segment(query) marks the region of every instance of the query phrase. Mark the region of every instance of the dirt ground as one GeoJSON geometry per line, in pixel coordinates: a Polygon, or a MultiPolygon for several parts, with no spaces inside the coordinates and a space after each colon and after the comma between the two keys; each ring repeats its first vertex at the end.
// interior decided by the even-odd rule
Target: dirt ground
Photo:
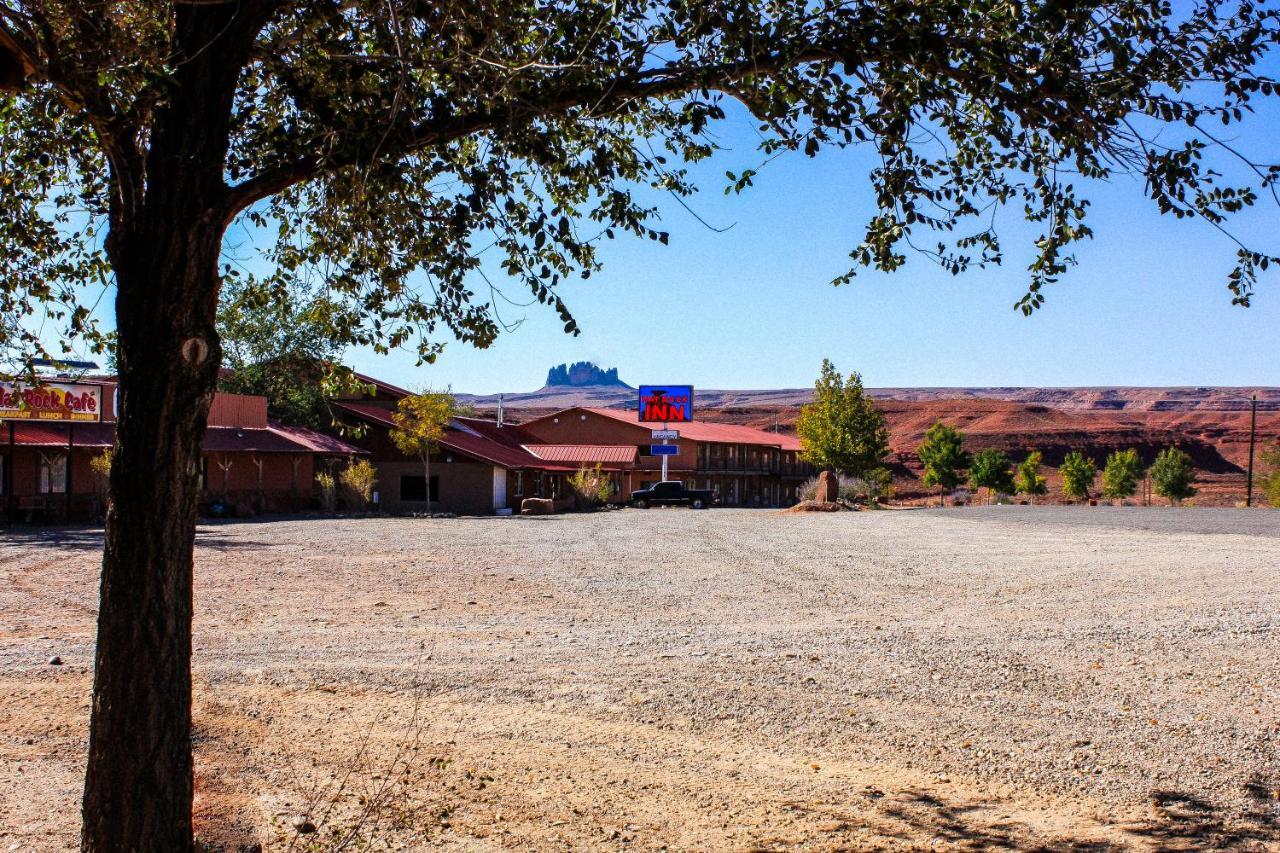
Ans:
{"type": "MultiPolygon", "coordinates": [[[[202,526],[197,551],[196,694],[197,828],[209,850],[451,849],[468,850],[1280,850],[1280,512],[1201,509],[994,507],[801,515],[745,510],[658,510],[511,519],[300,519],[202,526]]],[[[100,537],[98,530],[0,532],[0,851],[74,849],[87,728],[100,537]]]]}

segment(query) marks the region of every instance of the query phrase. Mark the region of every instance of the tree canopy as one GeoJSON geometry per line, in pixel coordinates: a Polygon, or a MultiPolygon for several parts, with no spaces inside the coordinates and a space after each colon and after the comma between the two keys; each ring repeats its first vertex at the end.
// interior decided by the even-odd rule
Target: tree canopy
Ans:
{"type": "Polygon", "coordinates": [[[1137,490],[1137,486],[1143,475],[1144,470],[1140,457],[1134,448],[1115,451],[1109,455],[1104,466],[1102,478],[1102,492],[1104,497],[1110,499],[1121,499],[1132,496],[1137,490]]]}
{"type": "Polygon", "coordinates": [[[358,383],[351,371],[337,366],[345,348],[335,339],[334,328],[350,321],[345,309],[318,293],[293,289],[278,293],[254,278],[229,277],[220,295],[217,326],[222,346],[224,371],[219,378],[219,390],[266,396],[270,415],[286,423],[320,428],[331,423],[326,400],[340,392],[356,390],[358,383]]]}
{"type": "Polygon", "coordinates": [[[1193,486],[1195,475],[1192,459],[1188,454],[1177,448],[1170,447],[1163,450],[1158,454],[1149,471],[1153,488],[1156,493],[1168,499],[1171,504],[1179,504],[1197,493],[1197,489],[1193,486]]]}
{"type": "Polygon", "coordinates": [[[969,466],[969,454],[963,449],[964,437],[961,432],[943,423],[939,422],[930,427],[917,451],[919,459],[924,467],[923,482],[926,487],[937,486],[942,490],[954,489],[964,482],[963,470],[969,466]]]}
{"type": "Polygon", "coordinates": [[[816,382],[813,402],[803,406],[796,425],[797,433],[802,442],[804,458],[820,468],[826,468],[860,477],[879,467],[889,451],[888,442],[889,433],[884,417],[864,391],[860,374],[852,372],[846,380],[829,360],[824,359],[819,378],[816,382]]]}
{"type": "MultiPolygon", "coordinates": [[[[413,344],[428,361],[439,351],[442,330],[484,346],[503,328],[499,301],[480,266],[488,256],[577,331],[559,286],[599,269],[598,244],[622,232],[667,241],[639,187],[687,197],[695,189],[683,164],[716,154],[715,126],[731,99],[745,106],[761,131],[760,165],[779,153],[866,144],[878,155],[869,175],[877,203],[851,253],[852,269],[895,270],[913,248],[954,272],[1000,262],[1006,250],[990,223],[994,207],[1013,204],[1040,227],[1020,308],[1031,311],[1072,262],[1071,245],[1089,236],[1087,181],[1132,172],[1160,211],[1226,229],[1231,216],[1273,191],[1278,171],[1221,138],[1278,88],[1259,65],[1277,39],[1277,11],[1252,0],[1210,0],[1182,9],[1158,0],[1047,4],[969,0],[739,3],[648,0],[455,4],[254,0],[231,3],[122,2],[100,5],[62,0],[6,0],[0,4],[0,53],[10,70],[0,87],[0,244],[10,264],[0,284],[0,316],[19,320],[0,331],[35,347],[40,316],[48,307],[71,336],[95,337],[96,305],[112,278],[111,233],[154,206],[147,182],[165,156],[176,99],[208,94],[189,117],[207,123],[206,155],[216,160],[208,215],[213,224],[241,223],[281,277],[323,278],[331,294],[373,321],[343,326],[341,338],[380,349],[413,344]],[[219,55],[183,60],[216,35],[219,55]]],[[[1257,273],[1275,260],[1265,248],[1241,244],[1227,278],[1236,302],[1249,303],[1257,273]]],[[[731,191],[748,187],[759,166],[727,175],[731,191]]]]}
{"type": "Polygon", "coordinates": [[[1034,501],[1035,496],[1046,494],[1048,490],[1047,478],[1040,473],[1043,457],[1041,451],[1032,451],[1016,468],[1016,488],[1019,493],[1027,495],[1034,501]]]}
{"type": "Polygon", "coordinates": [[[990,493],[1012,494],[1015,490],[1014,476],[1010,460],[1004,452],[996,449],[989,448],[978,452],[972,458],[969,471],[971,488],[975,490],[986,487],[990,493]]]}
{"type": "Polygon", "coordinates": [[[1078,451],[1071,451],[1064,458],[1059,468],[1059,472],[1062,479],[1062,491],[1065,496],[1077,500],[1087,500],[1093,487],[1097,474],[1095,462],[1078,451]]]}

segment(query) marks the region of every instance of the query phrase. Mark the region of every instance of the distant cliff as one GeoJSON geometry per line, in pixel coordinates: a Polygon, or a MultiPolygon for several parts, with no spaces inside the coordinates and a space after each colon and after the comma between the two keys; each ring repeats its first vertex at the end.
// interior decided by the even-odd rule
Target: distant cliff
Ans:
{"type": "Polygon", "coordinates": [[[549,370],[545,384],[545,388],[553,388],[599,386],[608,386],[624,388],[632,387],[620,380],[617,367],[605,370],[591,362],[578,362],[571,364],[560,364],[549,370]]]}

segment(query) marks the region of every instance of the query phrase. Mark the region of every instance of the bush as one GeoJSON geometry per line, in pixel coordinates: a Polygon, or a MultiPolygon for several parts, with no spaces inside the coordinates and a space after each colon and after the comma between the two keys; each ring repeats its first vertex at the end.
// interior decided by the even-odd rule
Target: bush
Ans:
{"type": "Polygon", "coordinates": [[[581,467],[568,479],[568,487],[575,500],[578,510],[585,510],[594,509],[606,504],[612,491],[610,479],[602,470],[598,463],[594,468],[581,467]]]}
{"type": "Polygon", "coordinates": [[[361,460],[351,464],[340,473],[340,481],[353,508],[362,511],[366,509],[372,500],[373,493],[377,480],[376,468],[368,460],[361,460]]]}
{"type": "Polygon", "coordinates": [[[336,509],[337,500],[335,479],[330,473],[320,472],[315,478],[318,489],[321,506],[326,513],[333,513],[336,509]]]}
{"type": "MultiPolygon", "coordinates": [[[[848,503],[869,503],[893,496],[892,473],[886,468],[877,468],[872,470],[864,477],[854,477],[846,475],[837,475],[838,491],[838,500],[848,503]]],[[[800,486],[797,494],[800,501],[816,501],[817,493],[818,477],[814,476],[800,486]]]]}

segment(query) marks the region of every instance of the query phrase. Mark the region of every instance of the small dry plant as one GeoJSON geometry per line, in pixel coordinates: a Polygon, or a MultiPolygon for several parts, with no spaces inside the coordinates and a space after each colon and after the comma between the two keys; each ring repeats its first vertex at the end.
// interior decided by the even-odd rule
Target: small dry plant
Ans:
{"type": "MultiPolygon", "coordinates": [[[[302,793],[301,808],[294,813],[277,814],[272,824],[270,848],[295,853],[336,853],[347,850],[403,850],[406,842],[426,846],[429,834],[448,826],[453,810],[442,794],[445,787],[439,777],[450,768],[453,760],[427,741],[430,724],[425,707],[427,698],[438,693],[419,677],[424,661],[431,657],[425,654],[418,659],[412,684],[413,703],[391,746],[375,735],[383,720],[375,716],[354,740],[352,753],[331,773],[319,777],[289,761],[293,789],[302,793]]],[[[354,724],[340,707],[327,715],[324,729],[349,729],[354,724]]]]}
{"type": "Polygon", "coordinates": [[[350,502],[353,509],[364,511],[370,505],[377,480],[377,473],[375,468],[368,460],[361,460],[351,464],[341,472],[340,479],[346,496],[350,502]]]}
{"type": "Polygon", "coordinates": [[[319,497],[322,509],[327,513],[332,513],[336,511],[337,495],[335,478],[330,473],[322,472],[315,476],[316,483],[319,493],[319,497]]]}

